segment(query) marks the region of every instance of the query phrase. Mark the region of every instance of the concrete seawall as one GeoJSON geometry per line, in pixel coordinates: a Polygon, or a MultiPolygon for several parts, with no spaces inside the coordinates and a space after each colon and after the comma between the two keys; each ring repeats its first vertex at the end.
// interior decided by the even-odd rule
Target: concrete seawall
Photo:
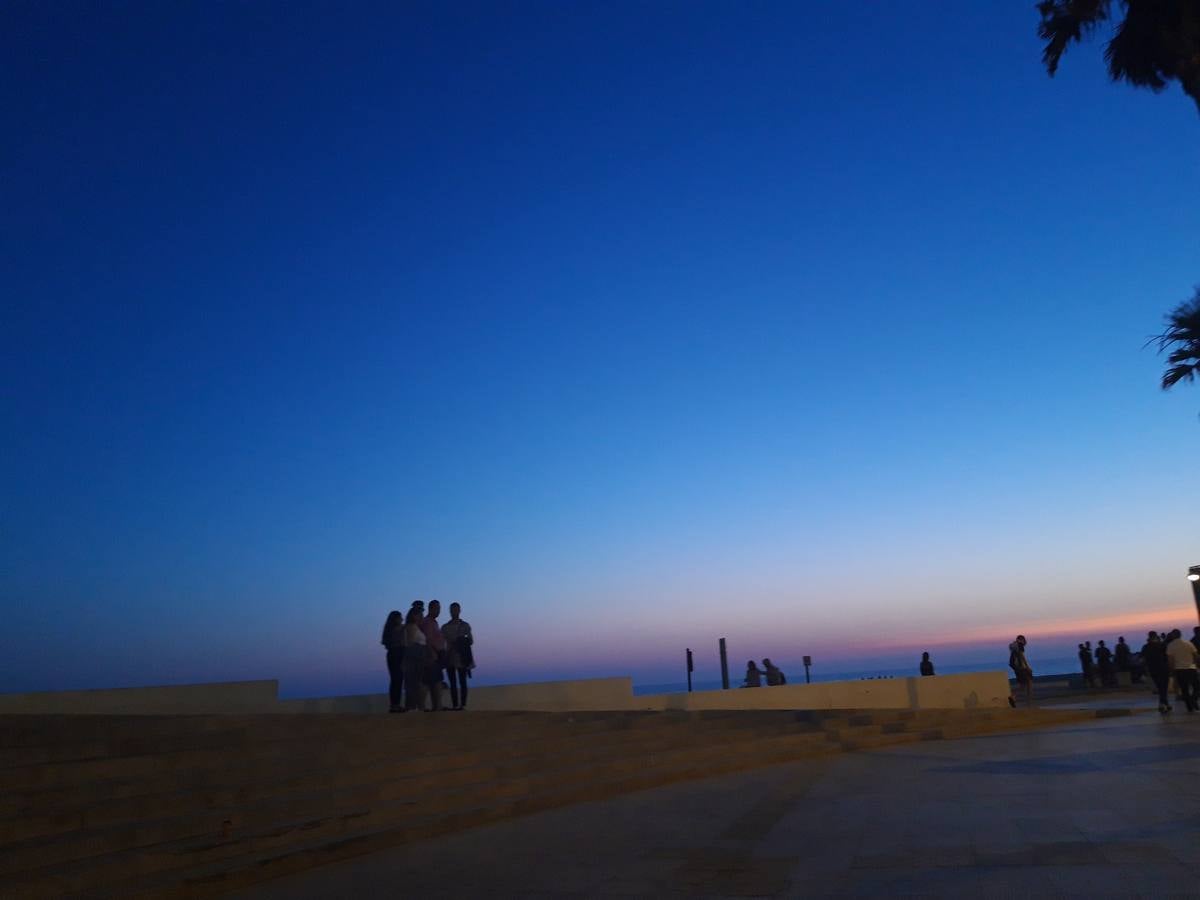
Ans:
{"type": "MultiPolygon", "coordinates": [[[[535,711],[558,712],[586,711],[667,710],[985,709],[1007,706],[1010,690],[1006,671],[994,671],[939,676],[794,684],[766,688],[705,691],[634,696],[630,676],[474,687],[470,691],[470,709],[484,711],[535,711]]],[[[0,714],[208,714],[231,713],[315,714],[356,714],[385,713],[389,705],[385,694],[278,700],[278,681],[264,680],[189,685],[10,694],[0,694],[0,714]]]]}

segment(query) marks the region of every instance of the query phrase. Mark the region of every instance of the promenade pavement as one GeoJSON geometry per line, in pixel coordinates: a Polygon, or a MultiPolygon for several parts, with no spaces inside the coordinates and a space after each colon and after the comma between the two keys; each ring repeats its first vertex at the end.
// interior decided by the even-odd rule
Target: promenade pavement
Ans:
{"type": "Polygon", "coordinates": [[[975,897],[1199,897],[1200,885],[1200,718],[1177,709],[1170,718],[1148,713],[1032,732],[916,744],[771,767],[705,781],[685,783],[533,815],[301,873],[238,894],[242,898],[440,897],[845,897],[868,896],[975,897]]]}

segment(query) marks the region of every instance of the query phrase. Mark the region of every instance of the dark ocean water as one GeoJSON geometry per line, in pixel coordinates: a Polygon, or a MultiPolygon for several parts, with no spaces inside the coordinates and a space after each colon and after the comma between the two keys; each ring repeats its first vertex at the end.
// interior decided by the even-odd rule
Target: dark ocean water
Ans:
{"type": "MultiPolygon", "coordinates": [[[[844,669],[837,671],[812,671],[812,682],[823,682],[917,676],[919,672],[915,666],[873,669],[844,669]]],[[[1038,676],[1057,674],[1073,674],[1079,670],[1079,659],[1071,657],[1052,657],[1043,659],[1033,658],[1031,662],[1038,676]]],[[[1003,670],[1007,673],[1006,659],[999,662],[936,666],[936,674],[954,674],[967,672],[1003,670]]],[[[675,682],[647,683],[635,681],[633,689],[635,695],[681,692],[688,688],[685,680],[675,682]]],[[[721,680],[693,678],[693,690],[715,690],[721,688],[721,680]]],[[[802,667],[797,671],[784,670],[789,684],[804,683],[804,672],[802,667]]],[[[730,687],[735,687],[742,682],[744,669],[730,670],[730,687]]]]}

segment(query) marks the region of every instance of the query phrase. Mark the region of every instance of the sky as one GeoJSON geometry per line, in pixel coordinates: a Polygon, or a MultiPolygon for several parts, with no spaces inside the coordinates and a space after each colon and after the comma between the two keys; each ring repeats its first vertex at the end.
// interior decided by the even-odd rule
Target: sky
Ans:
{"type": "Polygon", "coordinates": [[[1158,390],[1162,359],[1143,344],[1199,280],[1200,117],[1178,87],[1157,95],[1107,81],[1099,43],[1071,48],[1054,80],[1042,70],[1033,3],[285,3],[17,3],[0,9],[0,428],[0,692],[276,677],[288,695],[382,691],[386,675],[379,635],[385,614],[418,598],[460,602],[475,631],[479,682],[630,674],[643,683],[681,679],[684,647],[696,648],[698,676],[715,677],[717,637],[727,636],[733,660],[769,655],[794,671],[806,652],[822,672],[874,669],[933,648],[936,659],[1002,667],[1015,632],[1030,636],[1029,656],[1129,629],[1195,623],[1185,569],[1200,560],[1196,489],[1200,389],[1158,390]]]}

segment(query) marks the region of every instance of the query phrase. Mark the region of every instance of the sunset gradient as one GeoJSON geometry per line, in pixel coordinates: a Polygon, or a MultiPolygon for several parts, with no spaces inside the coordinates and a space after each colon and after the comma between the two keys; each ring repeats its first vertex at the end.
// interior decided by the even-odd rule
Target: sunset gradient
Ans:
{"type": "Polygon", "coordinates": [[[8,4],[0,14],[1,99],[6,121],[0,201],[2,499],[0,691],[279,677],[288,695],[383,690],[385,675],[379,632],[388,611],[418,598],[460,602],[476,633],[479,682],[630,673],[641,684],[682,681],[684,648],[696,649],[699,675],[715,679],[717,638],[727,637],[734,669],[769,655],[794,676],[805,653],[826,676],[914,667],[923,649],[944,665],[1004,668],[1011,637],[1024,632],[1036,671],[1070,656],[1075,643],[1196,623],[1185,570],[1199,561],[1200,390],[1158,391],[1161,359],[1142,345],[1200,277],[1195,197],[1200,196],[1200,118],[1178,90],[1155,95],[1108,84],[1098,49],[1046,78],[1031,4],[901,4],[8,4]]]}

